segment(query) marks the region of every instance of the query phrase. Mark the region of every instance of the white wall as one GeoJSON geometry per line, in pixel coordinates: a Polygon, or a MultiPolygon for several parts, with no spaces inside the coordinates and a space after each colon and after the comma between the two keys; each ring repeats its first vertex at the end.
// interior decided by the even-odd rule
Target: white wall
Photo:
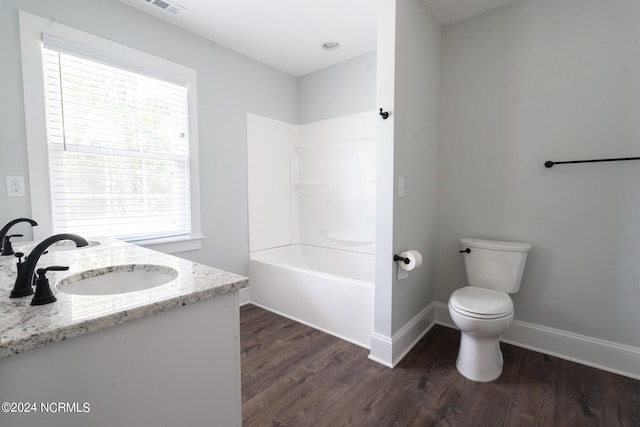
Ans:
{"type": "Polygon", "coordinates": [[[298,115],[300,124],[312,122],[376,109],[376,52],[371,52],[352,59],[298,78],[298,115]]]}
{"type": "Polygon", "coordinates": [[[395,93],[394,113],[395,117],[394,171],[396,187],[398,177],[405,177],[405,196],[401,199],[397,194],[394,202],[393,245],[395,253],[408,249],[417,249],[422,253],[424,262],[421,267],[411,272],[408,279],[400,281],[394,280],[393,305],[393,331],[397,331],[433,301],[436,239],[436,222],[437,206],[439,121],[441,46],[441,28],[420,0],[397,1],[395,93]]]}
{"type": "MultiPolygon", "coordinates": [[[[198,74],[198,99],[202,232],[206,237],[201,250],[179,254],[189,259],[243,274],[248,272],[247,164],[246,151],[246,111],[253,112],[289,122],[297,123],[297,83],[295,78],[113,0],[93,0],[89,2],[74,0],[41,1],[35,0],[4,0],[0,9],[0,50],[4,59],[0,63],[0,79],[3,85],[0,100],[0,127],[4,135],[0,139],[0,177],[4,184],[4,175],[21,175],[28,179],[27,157],[18,24],[18,8],[33,14],[52,19],[67,25],[196,69],[198,74]]],[[[38,217],[37,212],[31,212],[28,198],[7,198],[4,189],[0,194],[0,225],[20,216],[38,217]]],[[[15,231],[29,231],[24,227],[15,231]]]]}
{"type": "Polygon", "coordinates": [[[436,299],[445,303],[453,290],[465,284],[464,267],[458,253],[460,237],[481,237],[528,242],[532,244],[520,293],[514,295],[515,319],[628,345],[640,347],[640,262],[640,162],[562,165],[545,170],[543,161],[634,156],[640,155],[640,58],[637,45],[640,38],[640,3],[626,0],[536,0],[523,0],[444,28],[443,37],[442,98],[436,286],[436,299]]]}
{"type": "Polygon", "coordinates": [[[374,333],[372,339],[371,358],[389,365],[395,364],[424,330],[421,315],[434,300],[434,284],[438,156],[438,130],[440,67],[440,27],[420,0],[380,0],[378,28],[378,68],[377,93],[379,106],[391,112],[389,119],[379,121],[377,208],[376,288],[374,333]],[[393,255],[407,249],[417,249],[423,254],[424,264],[410,273],[408,279],[398,280],[393,255]],[[405,177],[405,196],[400,198],[395,190],[399,177],[405,177]]]}

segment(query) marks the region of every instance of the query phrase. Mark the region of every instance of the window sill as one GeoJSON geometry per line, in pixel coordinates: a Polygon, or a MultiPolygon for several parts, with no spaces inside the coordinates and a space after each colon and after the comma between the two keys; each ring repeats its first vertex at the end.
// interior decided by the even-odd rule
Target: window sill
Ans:
{"type": "Polygon", "coordinates": [[[156,239],[132,242],[137,245],[169,254],[190,251],[202,249],[202,241],[206,236],[192,236],[190,237],[169,238],[161,239],[156,239]]]}

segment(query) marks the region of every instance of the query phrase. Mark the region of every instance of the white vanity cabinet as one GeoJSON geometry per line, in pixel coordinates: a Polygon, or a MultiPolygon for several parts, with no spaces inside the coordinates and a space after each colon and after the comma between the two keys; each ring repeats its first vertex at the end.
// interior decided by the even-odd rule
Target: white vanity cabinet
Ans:
{"type": "Polygon", "coordinates": [[[82,296],[66,294],[54,288],[58,301],[42,306],[29,306],[30,297],[12,299],[8,297],[14,277],[12,261],[0,260],[0,405],[0,427],[82,427],[95,426],[114,427],[205,426],[232,427],[241,425],[239,316],[238,291],[247,285],[247,278],[121,242],[104,242],[96,249],[86,249],[86,254],[56,255],[48,262],[72,266],[71,270],[51,279],[52,284],[66,274],[116,263],[120,261],[168,265],[181,273],[176,281],[152,289],[112,296],[82,296]]]}
{"type": "Polygon", "coordinates": [[[62,427],[113,426],[219,426],[241,426],[239,323],[237,291],[48,345],[0,360],[0,401],[32,405],[28,408],[20,407],[21,413],[0,413],[0,425],[15,427],[58,426],[62,427]]]}

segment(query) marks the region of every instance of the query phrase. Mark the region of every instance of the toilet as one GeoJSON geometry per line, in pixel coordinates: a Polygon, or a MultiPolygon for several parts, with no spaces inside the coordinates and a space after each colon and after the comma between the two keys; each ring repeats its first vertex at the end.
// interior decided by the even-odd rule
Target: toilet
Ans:
{"type": "Polygon", "coordinates": [[[453,292],[448,303],[449,312],[453,322],[461,331],[461,341],[456,365],[459,372],[468,379],[481,382],[491,382],[502,374],[503,360],[499,339],[509,326],[514,316],[514,305],[508,294],[518,292],[520,287],[528,252],[531,248],[531,244],[469,238],[461,238],[462,249],[461,253],[464,257],[468,285],[453,292]]]}

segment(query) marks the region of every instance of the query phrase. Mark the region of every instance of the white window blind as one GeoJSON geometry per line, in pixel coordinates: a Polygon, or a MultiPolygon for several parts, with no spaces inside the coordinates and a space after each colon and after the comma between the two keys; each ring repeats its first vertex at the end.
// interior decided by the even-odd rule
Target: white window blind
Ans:
{"type": "Polygon", "coordinates": [[[189,173],[189,151],[187,109],[187,87],[138,73],[102,60],[89,58],[80,48],[75,56],[68,46],[60,48],[45,39],[44,58],[45,90],[54,232],[72,232],[87,236],[110,236],[132,241],[188,235],[191,231],[189,173]]]}

